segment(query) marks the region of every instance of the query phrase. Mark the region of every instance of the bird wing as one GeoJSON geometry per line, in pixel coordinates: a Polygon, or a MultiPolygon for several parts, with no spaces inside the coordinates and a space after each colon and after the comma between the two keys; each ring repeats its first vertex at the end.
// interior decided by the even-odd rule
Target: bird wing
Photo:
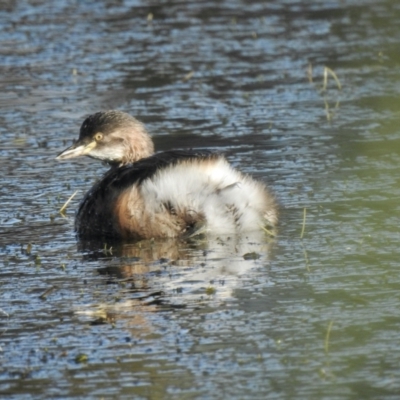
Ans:
{"type": "Polygon", "coordinates": [[[207,151],[177,150],[158,153],[131,164],[116,168],[111,168],[100,181],[95,184],[88,192],[80,204],[77,214],[75,228],[79,234],[84,234],[85,230],[92,231],[101,230],[103,233],[110,232],[110,236],[114,230],[113,221],[113,205],[121,192],[132,185],[139,184],[155,175],[159,171],[169,167],[191,159],[202,160],[215,159],[221,156],[217,153],[207,151]],[[90,225],[91,227],[85,228],[90,225]]]}

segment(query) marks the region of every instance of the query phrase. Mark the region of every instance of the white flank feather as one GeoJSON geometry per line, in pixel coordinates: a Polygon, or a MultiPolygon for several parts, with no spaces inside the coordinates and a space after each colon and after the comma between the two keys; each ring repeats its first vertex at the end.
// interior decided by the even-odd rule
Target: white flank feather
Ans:
{"type": "Polygon", "coordinates": [[[228,234],[244,232],[260,229],[267,224],[275,225],[277,218],[276,212],[271,215],[267,214],[274,202],[273,198],[262,183],[256,182],[252,178],[234,170],[224,158],[219,158],[210,160],[195,160],[185,161],[158,171],[153,177],[144,181],[140,188],[141,193],[146,202],[146,212],[151,214],[159,212],[165,203],[170,204],[177,213],[188,212],[205,216],[208,231],[217,234],[228,234]]]}

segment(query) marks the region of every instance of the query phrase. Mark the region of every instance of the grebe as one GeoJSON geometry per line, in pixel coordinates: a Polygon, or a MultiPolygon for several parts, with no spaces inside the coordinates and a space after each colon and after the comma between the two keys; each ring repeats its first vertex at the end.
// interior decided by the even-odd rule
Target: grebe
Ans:
{"type": "Polygon", "coordinates": [[[143,124],[129,114],[119,111],[113,110],[94,114],[85,119],[81,127],[78,141],[57,156],[57,161],[85,155],[108,163],[111,168],[103,177],[85,196],[76,215],[75,228],[80,238],[105,237],[127,239],[145,239],[167,237],[189,236],[208,231],[217,235],[241,233],[257,230],[274,228],[277,224],[278,216],[275,198],[268,190],[265,185],[233,169],[222,155],[204,151],[170,151],[154,154],[154,145],[143,124]]]}

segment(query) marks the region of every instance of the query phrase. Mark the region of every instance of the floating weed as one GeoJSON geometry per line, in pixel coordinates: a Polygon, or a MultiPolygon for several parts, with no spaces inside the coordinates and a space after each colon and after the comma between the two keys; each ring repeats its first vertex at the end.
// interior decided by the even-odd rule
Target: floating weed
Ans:
{"type": "Polygon", "coordinates": [[[339,90],[343,89],[342,88],[342,86],[336,74],[333,70],[328,67],[325,66],[324,69],[324,77],[322,90],[325,91],[327,87],[328,81],[328,76],[331,75],[335,81],[339,90]]]}
{"type": "Polygon", "coordinates": [[[328,121],[330,122],[332,119],[335,113],[335,111],[339,106],[339,99],[335,104],[334,109],[332,112],[329,104],[325,98],[324,97],[324,101],[326,116],[328,121]]]}
{"type": "Polygon", "coordinates": [[[85,354],[83,353],[78,354],[75,358],[75,362],[78,363],[86,363],[88,360],[88,356],[85,354]]]}
{"type": "MultiPolygon", "coordinates": [[[[336,73],[329,67],[325,66],[323,72],[323,83],[321,89],[315,88],[322,93],[326,93],[328,86],[328,79],[330,75],[333,78],[339,91],[342,89],[342,85],[336,73]]],[[[323,102],[324,100],[324,107],[326,115],[328,122],[332,120],[335,114],[335,110],[339,108],[340,103],[339,99],[336,100],[333,109],[329,104],[329,102],[324,95],[323,102]]],[[[307,75],[309,83],[316,86],[313,79],[313,68],[310,62],[307,69],[307,75]]]]}
{"type": "Polygon", "coordinates": [[[51,287],[44,292],[39,296],[39,299],[44,300],[46,300],[49,295],[53,292],[59,289],[58,288],[57,286],[53,286],[51,287]]]}
{"type": "Polygon", "coordinates": [[[29,242],[26,248],[26,254],[29,255],[31,254],[32,246],[31,242],[30,244],[29,242]]]}
{"type": "Polygon", "coordinates": [[[194,71],[192,70],[183,77],[182,81],[185,82],[189,80],[193,77],[194,73],[194,71]]]}
{"type": "Polygon", "coordinates": [[[39,255],[37,255],[35,256],[35,260],[34,262],[37,267],[41,266],[41,259],[39,255]]]}
{"type": "Polygon", "coordinates": [[[104,247],[102,251],[103,251],[104,255],[106,255],[107,257],[108,254],[112,256],[113,254],[113,248],[111,245],[108,249],[107,247],[107,243],[104,243],[104,247]]]}
{"type": "Polygon", "coordinates": [[[261,229],[269,236],[273,238],[276,236],[273,230],[269,230],[267,227],[263,226],[261,226],[261,229]]]}
{"type": "Polygon", "coordinates": [[[64,204],[59,211],[59,213],[63,216],[65,216],[65,211],[68,205],[78,192],[78,190],[74,192],[68,199],[64,204]]]}
{"type": "MultiPolygon", "coordinates": [[[[332,76],[336,84],[338,89],[340,90],[342,89],[342,85],[335,72],[330,68],[326,66],[325,65],[323,72],[323,84],[321,90],[323,92],[327,90],[329,76],[332,76]]],[[[313,68],[311,63],[309,63],[307,70],[307,76],[310,84],[314,84],[313,75],[313,68]]]]}
{"type": "Polygon", "coordinates": [[[332,328],[333,324],[333,320],[331,320],[328,325],[327,332],[325,337],[324,348],[326,354],[330,353],[329,352],[329,347],[330,335],[332,328]]]}
{"type": "Polygon", "coordinates": [[[216,293],[216,289],[214,287],[210,286],[208,287],[207,287],[205,291],[208,296],[214,295],[216,293]]]}
{"type": "Polygon", "coordinates": [[[304,234],[305,230],[306,220],[306,210],[308,209],[304,208],[303,211],[303,218],[302,229],[300,237],[300,239],[303,239],[304,234]]]}
{"type": "Polygon", "coordinates": [[[25,137],[18,137],[13,140],[13,143],[18,146],[22,146],[26,144],[27,138],[25,137]]]}

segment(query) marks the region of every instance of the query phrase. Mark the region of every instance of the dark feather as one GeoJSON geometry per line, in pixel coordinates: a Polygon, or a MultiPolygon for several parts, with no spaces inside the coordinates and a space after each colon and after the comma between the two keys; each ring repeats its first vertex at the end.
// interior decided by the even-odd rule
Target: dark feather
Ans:
{"type": "Polygon", "coordinates": [[[94,185],[92,189],[87,193],[81,203],[77,214],[75,226],[78,236],[82,237],[95,235],[103,237],[112,237],[118,235],[117,221],[113,215],[114,206],[119,194],[127,188],[135,184],[139,184],[145,180],[151,178],[157,171],[180,163],[188,160],[217,158],[221,155],[207,151],[194,151],[180,150],[159,153],[125,166],[112,168],[106,173],[101,181],[94,185]]]}

